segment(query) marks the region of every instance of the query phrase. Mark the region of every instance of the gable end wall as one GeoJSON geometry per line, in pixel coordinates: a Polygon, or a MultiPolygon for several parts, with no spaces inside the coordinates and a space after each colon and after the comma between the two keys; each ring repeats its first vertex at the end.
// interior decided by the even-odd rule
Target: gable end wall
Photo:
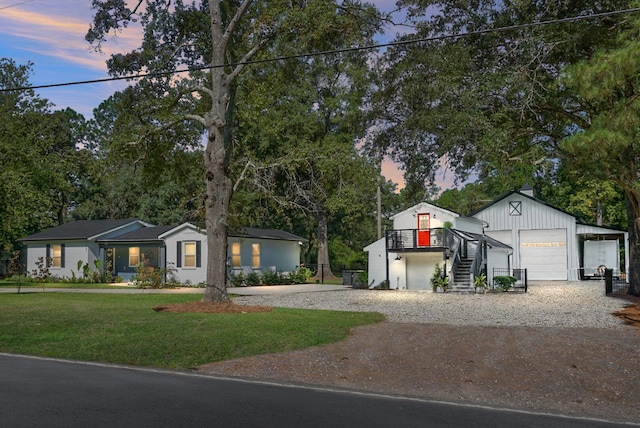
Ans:
{"type": "Polygon", "coordinates": [[[568,270],[567,274],[568,280],[579,280],[579,261],[578,242],[576,232],[576,222],[575,218],[567,214],[521,195],[513,194],[475,214],[474,217],[485,221],[489,226],[484,228],[486,232],[495,231],[511,231],[511,241],[514,252],[513,257],[513,267],[520,268],[520,230],[566,229],[567,266],[568,270]],[[521,215],[509,215],[510,202],[520,202],[521,215]]]}

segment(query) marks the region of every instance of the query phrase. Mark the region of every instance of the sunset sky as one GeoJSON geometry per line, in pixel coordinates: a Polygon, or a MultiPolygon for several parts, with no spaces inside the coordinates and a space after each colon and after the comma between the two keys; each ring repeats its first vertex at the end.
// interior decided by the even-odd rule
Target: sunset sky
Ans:
{"type": "MultiPolygon", "coordinates": [[[[111,53],[127,51],[140,45],[139,31],[127,31],[112,38],[103,46],[103,53],[94,52],[84,38],[92,18],[91,0],[0,0],[0,57],[12,58],[17,64],[33,63],[33,74],[30,78],[30,82],[33,86],[106,78],[108,76],[105,62],[111,53]]],[[[38,89],[38,94],[54,103],[56,109],[70,107],[88,118],[91,117],[93,109],[117,90],[124,88],[125,82],[109,82],[56,88],[38,89]]],[[[395,165],[388,163],[383,167],[383,172],[386,177],[398,183],[402,182],[401,174],[395,165]]],[[[373,3],[383,10],[390,10],[394,8],[395,0],[374,0],[373,3]]],[[[400,29],[388,28],[382,42],[390,41],[400,29]]]]}

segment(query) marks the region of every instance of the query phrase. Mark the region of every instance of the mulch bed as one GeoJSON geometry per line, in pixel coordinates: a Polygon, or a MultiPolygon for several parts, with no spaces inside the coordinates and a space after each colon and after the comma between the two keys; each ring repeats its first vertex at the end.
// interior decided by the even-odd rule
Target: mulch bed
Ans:
{"type": "Polygon", "coordinates": [[[640,296],[636,296],[627,294],[627,288],[610,294],[607,296],[621,298],[630,302],[630,305],[619,311],[613,313],[613,315],[618,317],[622,319],[626,324],[634,326],[640,329],[640,296]]]}
{"type": "Polygon", "coordinates": [[[259,313],[272,311],[273,307],[259,306],[253,306],[237,305],[229,300],[225,302],[215,302],[211,303],[199,302],[194,302],[171,304],[155,306],[152,309],[157,312],[187,313],[259,313]]]}

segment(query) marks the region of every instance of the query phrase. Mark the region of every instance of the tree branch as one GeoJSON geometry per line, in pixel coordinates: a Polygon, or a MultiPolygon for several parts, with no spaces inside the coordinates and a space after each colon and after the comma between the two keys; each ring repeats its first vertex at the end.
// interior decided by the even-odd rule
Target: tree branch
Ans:
{"type": "Polygon", "coordinates": [[[212,90],[211,89],[204,86],[197,85],[190,88],[193,91],[201,92],[207,95],[212,99],[214,99],[214,94],[212,90]]]}
{"type": "Polygon", "coordinates": [[[223,41],[225,49],[228,45],[229,41],[237,26],[240,20],[243,16],[253,1],[254,0],[243,0],[243,1],[237,10],[234,16],[227,26],[223,34],[223,41]]]}
{"type": "Polygon", "coordinates": [[[199,115],[191,114],[185,114],[185,118],[199,122],[201,124],[206,127],[207,125],[205,118],[199,115]]]}
{"type": "Polygon", "coordinates": [[[227,82],[230,83],[241,73],[245,66],[245,63],[249,61],[260,49],[267,44],[269,40],[263,39],[244,55],[232,72],[226,75],[227,82]]]}

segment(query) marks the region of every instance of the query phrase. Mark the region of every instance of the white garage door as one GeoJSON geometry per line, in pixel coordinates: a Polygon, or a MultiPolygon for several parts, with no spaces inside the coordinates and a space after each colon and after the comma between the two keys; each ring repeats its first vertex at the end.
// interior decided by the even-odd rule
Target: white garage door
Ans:
{"type": "Polygon", "coordinates": [[[568,280],[568,274],[566,236],[566,229],[549,229],[545,230],[520,230],[520,266],[527,269],[528,278],[532,280],[568,280]]]}

